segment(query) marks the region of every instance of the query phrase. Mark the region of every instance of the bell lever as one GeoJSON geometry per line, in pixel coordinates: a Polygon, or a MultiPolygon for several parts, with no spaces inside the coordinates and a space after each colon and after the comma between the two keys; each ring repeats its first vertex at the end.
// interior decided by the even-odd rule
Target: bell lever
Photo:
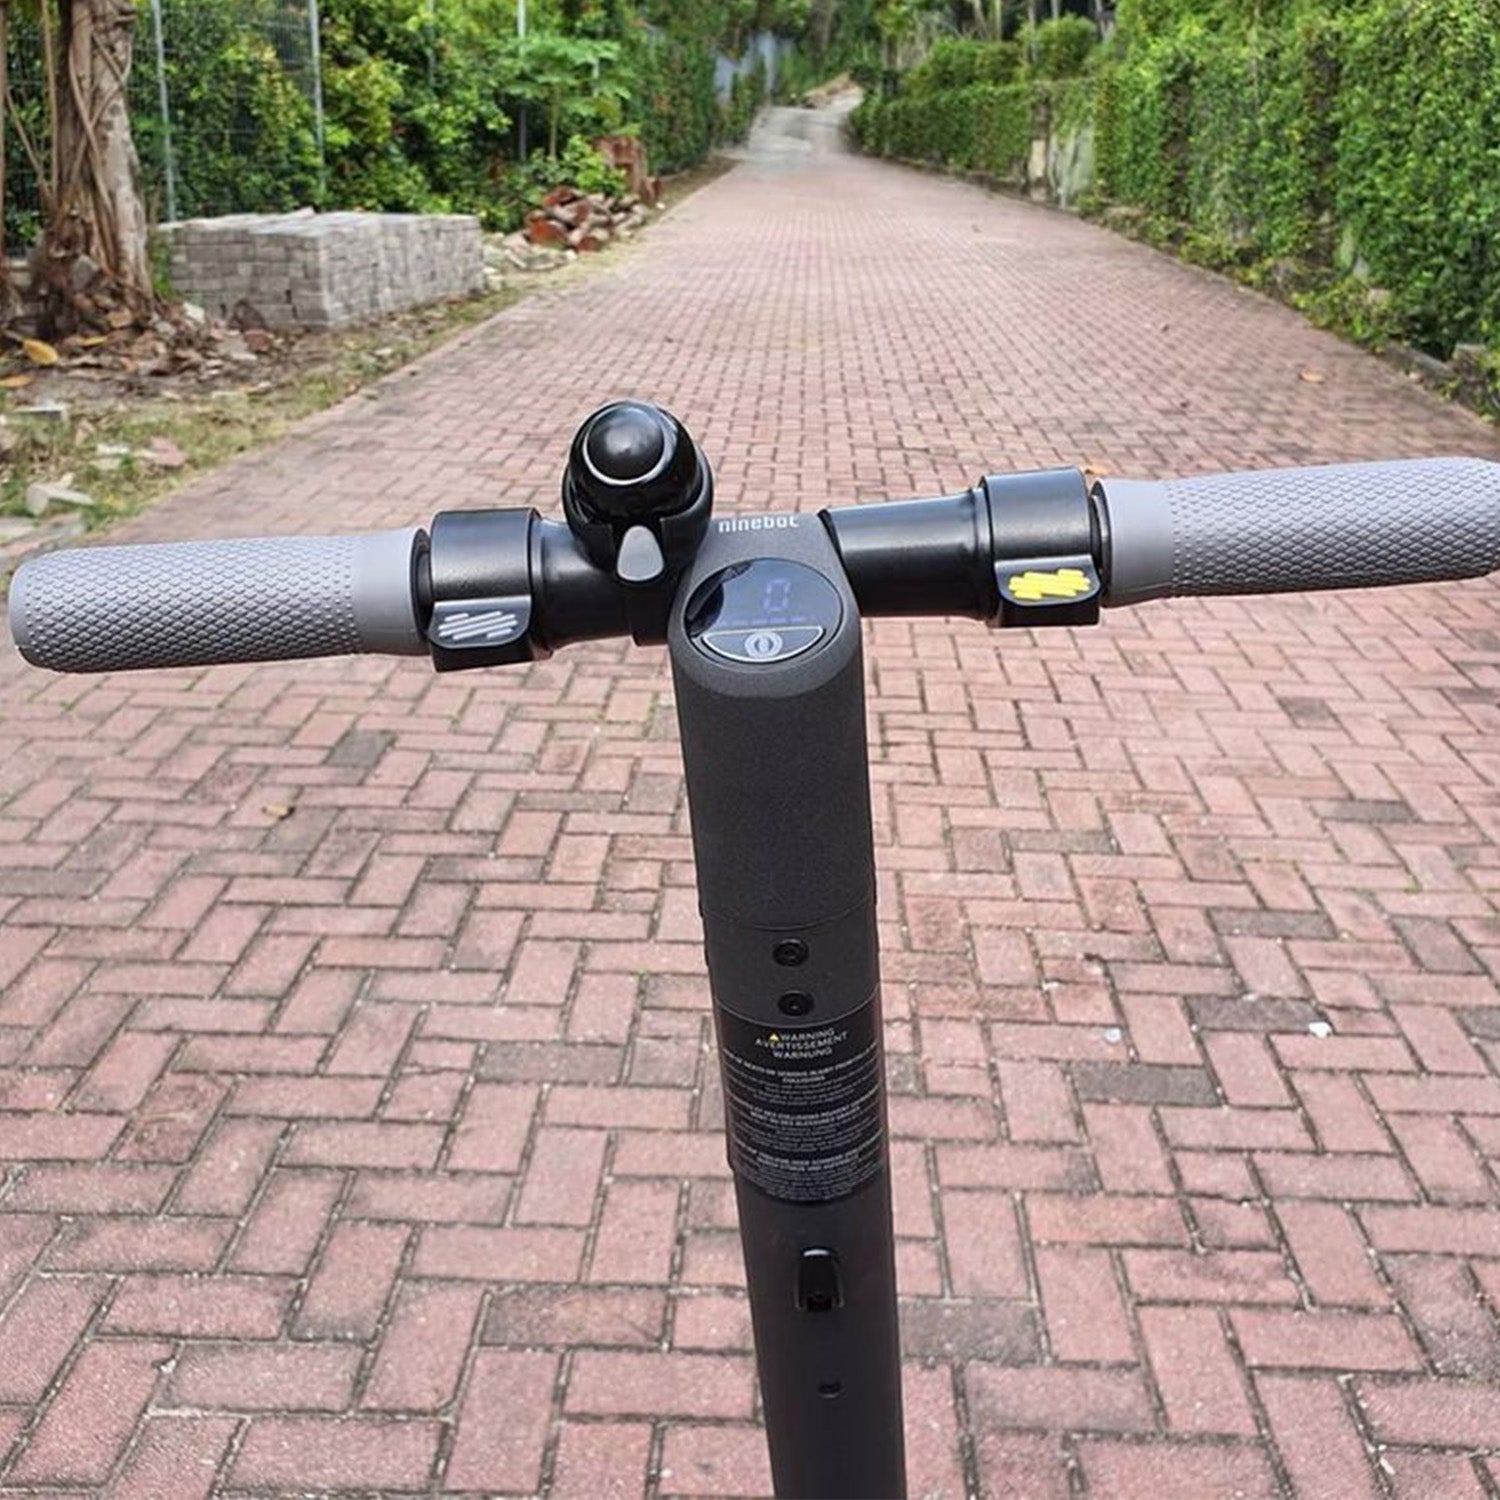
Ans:
{"type": "Polygon", "coordinates": [[[539,520],[534,510],[445,511],[434,518],[426,569],[430,603],[425,635],[438,671],[534,661],[551,653],[538,641],[534,627],[535,593],[532,577],[533,531],[539,520]]]}

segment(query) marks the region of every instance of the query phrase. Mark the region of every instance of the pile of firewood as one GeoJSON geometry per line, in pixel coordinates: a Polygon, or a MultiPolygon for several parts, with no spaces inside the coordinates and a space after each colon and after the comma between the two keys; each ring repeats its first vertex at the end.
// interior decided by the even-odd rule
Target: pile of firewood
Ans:
{"type": "Polygon", "coordinates": [[[562,185],[546,194],[541,208],[531,211],[526,218],[525,236],[532,245],[586,253],[598,251],[614,239],[629,236],[649,221],[655,192],[648,197],[629,192],[616,196],[584,192],[562,185]]]}

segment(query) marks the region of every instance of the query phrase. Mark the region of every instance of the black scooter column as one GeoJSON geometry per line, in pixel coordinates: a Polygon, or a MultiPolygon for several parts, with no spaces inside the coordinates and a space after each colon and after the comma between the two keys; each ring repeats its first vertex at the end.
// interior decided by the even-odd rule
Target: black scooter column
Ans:
{"type": "Polygon", "coordinates": [[[875,914],[875,889],[859,618],[853,597],[827,533],[812,516],[729,517],[715,521],[676,597],[669,631],[726,1108],[726,1121],[776,1494],[785,1497],[897,1497],[905,1495],[898,1335],[875,914]]]}

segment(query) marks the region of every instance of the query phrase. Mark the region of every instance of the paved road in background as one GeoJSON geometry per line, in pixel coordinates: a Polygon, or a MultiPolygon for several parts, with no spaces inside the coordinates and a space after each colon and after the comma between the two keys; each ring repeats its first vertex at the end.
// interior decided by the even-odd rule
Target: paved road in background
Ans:
{"type": "MultiPolygon", "coordinates": [[[[148,1496],[294,1492],[733,1495],[767,1487],[713,1059],[670,684],[660,655],[608,643],[522,671],[437,679],[422,664],[372,659],[69,680],[0,665],[0,1488],[148,1496]]],[[[869,630],[870,725],[880,867],[913,1495],[1477,1497],[1500,1483],[1500,1079],[1500,588],[1488,582],[1371,595],[1149,605],[1088,632],[995,636],[972,624],[880,622],[869,630]]],[[[715,460],[726,511],[953,491],[985,471],[1080,462],[1129,476],[1452,452],[1500,457],[1494,432],[1276,306],[1064,215],[833,151],[820,123],[775,115],[742,163],[593,275],[529,298],[464,340],[122,528],[121,540],[396,526],[453,506],[554,504],[572,428],[601,400],[634,392],[680,411],[715,460]]]]}

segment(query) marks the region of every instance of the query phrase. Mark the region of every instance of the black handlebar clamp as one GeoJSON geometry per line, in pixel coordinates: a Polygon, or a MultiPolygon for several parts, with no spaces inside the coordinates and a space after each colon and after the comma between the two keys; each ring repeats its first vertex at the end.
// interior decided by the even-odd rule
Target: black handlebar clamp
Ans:
{"type": "Polygon", "coordinates": [[[535,587],[534,533],[538,516],[532,509],[441,512],[432,522],[429,564],[431,612],[426,629],[435,669],[439,672],[534,661],[551,654],[534,636],[535,587]]]}
{"type": "Polygon", "coordinates": [[[937,499],[889,502],[821,512],[858,600],[862,616],[963,614],[1002,627],[1094,624],[1099,618],[1107,544],[1103,515],[1077,469],[1052,470],[983,478],[969,490],[937,499]]]}

